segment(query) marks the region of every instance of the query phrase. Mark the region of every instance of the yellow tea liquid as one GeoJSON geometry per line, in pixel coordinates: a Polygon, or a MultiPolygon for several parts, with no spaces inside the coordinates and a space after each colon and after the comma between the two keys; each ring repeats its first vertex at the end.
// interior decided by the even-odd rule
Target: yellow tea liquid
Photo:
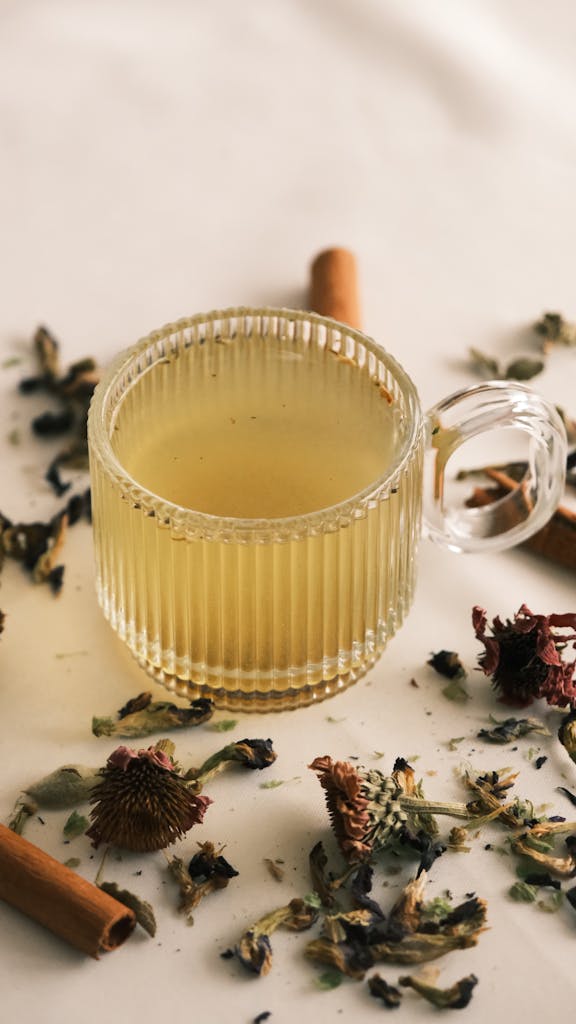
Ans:
{"type": "Polygon", "coordinates": [[[215,340],[181,349],[146,368],[121,397],[112,423],[112,447],[122,467],[139,486],[168,502],[215,518],[182,526],[172,511],[149,510],[109,485],[93,468],[95,521],[101,600],[110,620],[141,660],[164,681],[184,692],[211,694],[221,706],[257,708],[291,706],[329,693],[373,662],[409,606],[413,579],[412,562],[419,530],[420,460],[390,493],[384,493],[363,506],[333,509],[375,483],[392,465],[406,426],[400,403],[372,367],[360,367],[353,358],[308,343],[256,337],[215,340]],[[261,531],[253,526],[256,519],[268,520],[261,531]]]}

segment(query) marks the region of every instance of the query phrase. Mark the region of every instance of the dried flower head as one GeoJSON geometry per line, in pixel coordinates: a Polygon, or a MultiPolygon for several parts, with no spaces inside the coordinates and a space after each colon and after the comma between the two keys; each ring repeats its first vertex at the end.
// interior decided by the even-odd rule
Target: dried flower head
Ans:
{"type": "Polygon", "coordinates": [[[363,861],[396,841],[409,842],[418,849],[422,831],[433,834],[437,829],[430,815],[436,813],[451,814],[458,817],[469,817],[465,805],[432,802],[425,800],[414,781],[414,772],[404,760],[398,759],[391,777],[375,769],[368,769],[345,762],[333,762],[329,756],[315,758],[309,767],[317,773],[326,795],[326,801],[334,833],[344,856],[351,862],[363,861]]]}
{"type": "Polygon", "coordinates": [[[121,745],[108,759],[106,766],[101,772],[101,781],[92,792],[91,801],[94,805],[91,815],[92,824],[87,833],[97,846],[103,841],[134,851],[150,851],[164,848],[186,833],[193,825],[202,822],[206,809],[212,801],[208,797],[193,794],[175,768],[173,761],[161,750],[154,746],[137,751],[121,745]]]}
{"type": "Polygon", "coordinates": [[[486,649],[479,659],[479,664],[485,675],[491,676],[493,684],[506,702],[525,707],[535,699],[544,698],[549,704],[564,707],[576,704],[576,683],[574,676],[576,661],[564,661],[561,654],[567,644],[576,639],[576,614],[535,615],[523,604],[512,620],[503,621],[497,616],[492,621],[491,636],[486,636],[487,620],[486,611],[478,606],[473,608],[472,621],[476,636],[486,649]]]}

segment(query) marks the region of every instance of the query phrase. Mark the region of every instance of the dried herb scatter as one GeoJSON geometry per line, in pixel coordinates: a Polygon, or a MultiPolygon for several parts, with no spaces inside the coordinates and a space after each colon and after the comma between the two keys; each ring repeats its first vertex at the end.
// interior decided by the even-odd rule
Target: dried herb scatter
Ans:
{"type": "Polygon", "coordinates": [[[92,810],[91,814],[92,824],[87,833],[97,847],[102,841],[130,850],[143,852],[162,849],[181,837],[194,825],[202,822],[207,808],[212,801],[208,797],[194,794],[177,770],[172,759],[157,745],[138,751],[122,746],[112,753],[101,773],[101,780],[91,793],[92,810]]]}
{"type": "Polygon", "coordinates": [[[61,365],[58,341],[47,327],[39,326],[35,334],[33,341],[40,372],[35,376],[23,379],[20,383],[21,394],[44,392],[60,405],[59,411],[49,410],[32,420],[32,430],[37,436],[51,438],[68,434],[71,438],[69,446],[53,459],[46,474],[46,479],[59,497],[66,492],[71,484],[62,480],[59,470],[63,467],[88,469],[88,454],[86,428],[89,403],[101,373],[94,359],[88,357],[75,362],[63,369],[61,365]]]}

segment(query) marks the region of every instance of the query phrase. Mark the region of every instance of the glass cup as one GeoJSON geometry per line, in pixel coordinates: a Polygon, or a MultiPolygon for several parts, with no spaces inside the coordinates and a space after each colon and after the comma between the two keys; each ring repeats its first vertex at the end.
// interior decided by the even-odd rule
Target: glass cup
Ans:
{"type": "Polygon", "coordinates": [[[176,693],[187,697],[210,696],[218,707],[263,711],[296,708],[344,690],[372,666],[402,622],[413,601],[422,514],[429,536],[456,551],[490,550],[518,543],[545,524],[557,505],[563,488],[566,451],[565,430],[555,409],[522,384],[486,383],[452,395],[423,416],[414,384],[393,357],[361,332],[321,316],[300,311],[241,308],[195,316],[157,330],[117,358],[96,390],[88,418],[98,597],[107,619],[146,670],[176,693]],[[526,476],[516,490],[488,507],[470,509],[450,506],[445,493],[445,467],[453,452],[469,438],[504,426],[526,432],[529,448],[526,476]]]}

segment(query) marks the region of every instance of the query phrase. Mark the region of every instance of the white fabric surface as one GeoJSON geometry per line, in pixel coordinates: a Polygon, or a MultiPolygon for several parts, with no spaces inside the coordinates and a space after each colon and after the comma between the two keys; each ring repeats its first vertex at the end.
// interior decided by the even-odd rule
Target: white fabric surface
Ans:
{"type": "MultiPolygon", "coordinates": [[[[104,361],[149,330],[181,315],[234,304],[303,305],[309,259],[328,244],[348,245],[360,258],[365,328],[399,357],[418,385],[424,407],[473,380],[464,358],[469,344],[509,357],[533,345],[527,326],[547,308],[575,317],[574,250],[576,135],[576,11],[568,2],[385,0],[163,0],[83,0],[5,0],[0,9],[0,356],[23,355],[37,322],[47,322],[61,339],[66,359],[93,353],[104,361]]],[[[281,789],[261,790],[261,778],[227,775],[213,783],[206,825],[183,846],[190,855],[198,838],[222,843],[241,877],[198,909],[192,930],[178,916],[161,855],[112,860],[105,873],[155,902],[160,926],[155,941],[140,935],[100,962],[87,961],[5,906],[0,906],[1,1019],[41,1023],[114,1020],[240,1024],[269,1009],[272,1023],[375,1019],[382,1011],[355,982],[321,993],[301,953],[308,936],[276,936],[275,965],[269,977],[255,981],[218,956],[261,913],[308,889],[307,850],[328,831],[320,788],[305,767],[316,754],[330,753],[390,769],[396,755],[417,755],[430,797],[461,795],[452,771],[465,758],[479,770],[511,764],[520,769],[519,792],[571,815],[555,785],[575,786],[576,770],[554,741],[520,741],[517,752],[483,748],[472,739],[491,713],[504,717],[481,676],[471,672],[473,699],[463,710],[440,697],[441,684],[424,665],[431,649],[455,648],[471,668],[479,651],[468,621],[473,603],[510,616],[523,601],[542,612],[575,610],[574,576],[520,553],[459,558],[423,543],[417,601],[408,621],[368,678],[332,702],[277,717],[241,716],[233,736],[271,736],[280,756],[268,777],[286,780],[281,789]],[[285,858],[287,871],[282,885],[270,879],[261,861],[264,856],[285,858]],[[539,773],[525,755],[532,744],[550,757],[539,773]],[[470,735],[455,753],[447,750],[447,739],[470,735]]],[[[149,683],[110,631],[95,603],[89,529],[77,527],[66,542],[66,585],[59,601],[30,586],[11,565],[4,570],[0,603],[9,616],[0,645],[0,814],[5,821],[21,786],[64,762],[102,763],[116,744],[90,736],[90,715],[110,713],[149,683]]],[[[442,985],[475,971],[480,981],[466,1020],[534,1021],[571,1014],[576,990],[572,965],[576,917],[569,907],[552,916],[507,900],[514,869],[509,859],[484,852],[480,841],[469,856],[444,856],[433,869],[430,893],[476,891],[489,900],[489,927],[476,948],[439,961],[442,985]]],[[[47,450],[26,437],[18,449],[2,441],[0,508],[13,518],[47,514],[58,506],[41,477],[47,450]]],[[[553,352],[536,388],[576,414],[574,351],[553,352]]],[[[29,836],[62,860],[76,853],[88,878],[97,870],[84,838],[62,847],[64,813],[31,826],[29,836]]],[[[36,402],[14,395],[22,367],[0,371],[2,439],[17,424],[23,432],[36,402]]],[[[200,762],[224,737],[205,729],[175,737],[181,759],[200,762]]],[[[431,1010],[408,996],[397,1019],[427,1020],[431,1010]]],[[[384,968],[392,982],[404,969],[384,968]]],[[[375,891],[387,903],[393,889],[375,891]]]]}

